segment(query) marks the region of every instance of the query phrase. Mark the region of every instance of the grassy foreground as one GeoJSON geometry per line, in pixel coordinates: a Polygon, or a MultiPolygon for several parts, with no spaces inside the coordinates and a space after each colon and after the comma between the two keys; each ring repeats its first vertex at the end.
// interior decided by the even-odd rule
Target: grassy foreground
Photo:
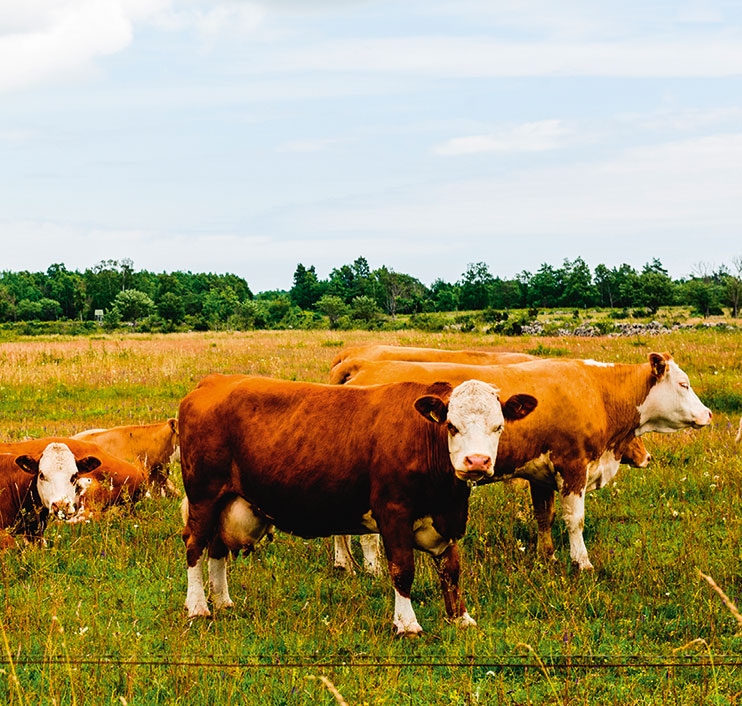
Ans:
{"type": "Polygon", "coordinates": [[[464,334],[289,332],[224,333],[31,340],[0,344],[0,439],[72,434],[85,428],[157,421],[175,415],[179,401],[205,374],[219,370],[324,382],[339,347],[374,341],[456,348],[482,347],[640,363],[651,350],[671,351],[716,417],[711,429],[645,437],[654,461],[644,470],[622,469],[616,485],[588,494],[585,537],[596,572],[577,576],[568,565],[568,542],[561,523],[556,525],[557,566],[543,566],[535,555],[535,529],[524,489],[495,484],[475,490],[463,548],[463,590],[479,628],[461,633],[447,624],[432,565],[421,555],[412,598],[425,633],[420,639],[394,640],[391,629],[392,594],[388,578],[334,575],[330,540],[305,540],[280,533],[250,558],[230,565],[230,587],[236,607],[209,620],[187,621],[183,607],[186,582],[177,500],[147,499],[131,509],[113,509],[98,524],[49,526],[49,547],[23,547],[0,554],[1,584],[0,703],[15,704],[420,704],[741,704],[742,700],[742,627],[698,571],[708,575],[742,608],[742,455],[733,441],[742,408],[742,337],[738,332],[685,331],[647,339],[505,338],[464,334]]]}

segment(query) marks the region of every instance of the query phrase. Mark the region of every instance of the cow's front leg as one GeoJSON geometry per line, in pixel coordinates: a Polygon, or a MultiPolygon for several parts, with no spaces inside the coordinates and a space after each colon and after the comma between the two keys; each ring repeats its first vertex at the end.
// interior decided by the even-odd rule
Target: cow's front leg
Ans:
{"type": "Polygon", "coordinates": [[[581,490],[563,493],[562,500],[563,517],[566,525],[569,537],[571,558],[581,571],[591,570],[594,568],[589,558],[583,536],[585,509],[585,491],[583,487],[581,490]]]}
{"type": "Polygon", "coordinates": [[[204,587],[203,576],[203,552],[197,559],[194,565],[187,568],[187,578],[188,584],[185,605],[189,618],[194,618],[200,616],[208,617],[210,613],[207,603],[204,587]]]}
{"type": "Polygon", "coordinates": [[[537,524],[537,551],[547,560],[555,560],[555,551],[552,534],[552,529],[555,515],[554,502],[554,489],[530,481],[530,489],[534,514],[537,524]]]}
{"type": "Polygon", "coordinates": [[[477,626],[475,620],[468,614],[459,584],[460,572],[460,561],[457,543],[453,542],[441,553],[433,557],[439,577],[447,615],[449,620],[459,627],[477,626]]]}
{"type": "Polygon", "coordinates": [[[389,572],[395,591],[395,601],[393,622],[397,635],[419,635],[423,630],[417,620],[411,601],[411,589],[414,578],[414,562],[413,539],[410,525],[405,526],[395,522],[396,526],[382,533],[389,568],[389,572]]]}

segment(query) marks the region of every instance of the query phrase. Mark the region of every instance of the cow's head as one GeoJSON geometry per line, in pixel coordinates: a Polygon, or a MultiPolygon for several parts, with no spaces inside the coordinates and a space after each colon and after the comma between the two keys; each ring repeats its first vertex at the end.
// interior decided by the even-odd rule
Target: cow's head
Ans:
{"type": "Polygon", "coordinates": [[[513,421],[527,416],[537,406],[537,400],[529,394],[512,395],[504,404],[500,402],[497,389],[487,383],[476,380],[470,380],[455,386],[446,400],[443,396],[431,394],[418,398],[414,404],[418,412],[433,423],[446,424],[448,433],[448,446],[451,463],[459,479],[476,481],[492,476],[500,438],[506,420],[513,421]]]}
{"type": "Polygon", "coordinates": [[[650,353],[649,358],[651,374],[653,383],[644,401],[638,408],[640,419],[637,435],[650,431],[667,433],[690,427],[699,428],[710,424],[713,414],[700,400],[692,389],[687,374],[679,367],[668,353],[650,353]]]}
{"type": "Polygon", "coordinates": [[[93,470],[102,464],[99,459],[90,456],[77,460],[66,444],[54,442],[49,444],[38,458],[28,455],[22,455],[16,458],[16,464],[25,471],[37,476],[37,490],[41,503],[53,516],[63,519],[71,518],[77,511],[80,498],[84,492],[88,479],[81,479],[79,475],[93,470]]]}

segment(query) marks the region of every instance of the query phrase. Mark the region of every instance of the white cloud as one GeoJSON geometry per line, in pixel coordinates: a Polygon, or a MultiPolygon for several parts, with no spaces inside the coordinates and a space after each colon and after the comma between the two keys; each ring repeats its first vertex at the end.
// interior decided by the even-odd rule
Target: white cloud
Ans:
{"type": "Polygon", "coordinates": [[[611,77],[682,77],[735,76],[742,73],[742,38],[726,33],[706,40],[687,38],[674,40],[654,39],[595,42],[499,41],[473,37],[416,37],[377,39],[332,40],[295,49],[271,52],[250,68],[256,73],[270,73],[275,71],[356,72],[395,72],[446,77],[604,76],[611,77]]]}
{"type": "Polygon", "coordinates": [[[501,128],[492,133],[480,135],[453,138],[435,148],[435,153],[444,156],[454,156],[487,152],[537,152],[557,149],[564,145],[564,138],[568,135],[568,131],[559,120],[544,120],[505,128],[501,128]]]}

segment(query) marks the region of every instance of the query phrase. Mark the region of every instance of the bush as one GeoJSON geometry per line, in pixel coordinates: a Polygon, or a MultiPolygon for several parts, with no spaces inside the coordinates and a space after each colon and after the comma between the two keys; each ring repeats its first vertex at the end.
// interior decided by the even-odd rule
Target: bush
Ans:
{"type": "Polygon", "coordinates": [[[440,332],[444,330],[450,320],[444,314],[438,313],[422,313],[411,315],[409,322],[411,327],[426,332],[440,332]]]}

